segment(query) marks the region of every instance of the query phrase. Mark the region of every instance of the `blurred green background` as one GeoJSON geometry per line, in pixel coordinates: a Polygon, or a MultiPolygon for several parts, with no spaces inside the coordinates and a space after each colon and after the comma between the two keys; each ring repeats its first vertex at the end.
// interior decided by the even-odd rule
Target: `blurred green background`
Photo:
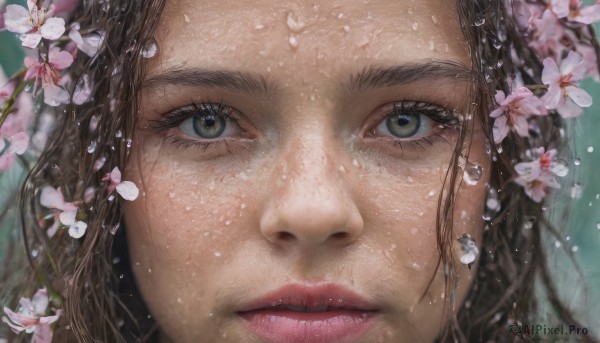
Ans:
{"type": "MultiPolygon", "coordinates": [[[[569,248],[577,258],[584,273],[589,282],[589,297],[583,297],[581,291],[571,295],[573,282],[580,284],[570,277],[558,278],[561,282],[560,287],[567,300],[572,295],[573,306],[589,307],[590,321],[590,330],[600,336],[600,275],[600,267],[598,263],[600,259],[600,171],[594,171],[596,167],[600,168],[600,85],[595,83],[587,79],[583,84],[584,88],[594,97],[595,103],[593,107],[587,109],[584,116],[576,120],[571,132],[575,134],[574,147],[574,156],[569,160],[570,172],[569,179],[563,190],[567,195],[571,185],[578,181],[583,187],[583,195],[578,200],[559,195],[555,197],[555,203],[549,205],[548,211],[556,224],[568,237],[569,248]],[[571,200],[571,215],[566,223],[562,215],[566,199],[571,200]],[[582,162],[578,166],[574,159],[578,159],[582,162]]],[[[24,53],[20,46],[20,42],[15,35],[9,32],[0,32],[0,64],[8,77],[22,66],[24,53]]],[[[0,205],[6,201],[11,201],[9,190],[13,189],[21,177],[20,171],[12,171],[9,176],[5,174],[0,178],[0,205]]],[[[570,266],[562,249],[555,249],[550,254],[566,270],[570,266]]],[[[13,222],[4,222],[10,227],[0,227],[0,242],[5,241],[13,222]]],[[[6,257],[1,263],[10,263],[10,258],[6,257]]],[[[600,25],[596,25],[596,30],[600,29],[600,25]]],[[[548,243],[553,247],[553,241],[548,243]]]]}

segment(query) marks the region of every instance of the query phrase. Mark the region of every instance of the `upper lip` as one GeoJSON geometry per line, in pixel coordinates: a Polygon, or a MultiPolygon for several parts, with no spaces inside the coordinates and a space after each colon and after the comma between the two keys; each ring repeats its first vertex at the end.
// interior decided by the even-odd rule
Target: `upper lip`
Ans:
{"type": "Polygon", "coordinates": [[[318,312],[331,310],[368,311],[377,311],[377,307],[363,297],[352,291],[339,285],[330,283],[321,284],[299,283],[291,283],[250,301],[242,306],[239,313],[261,310],[283,310],[303,312],[318,312]]]}

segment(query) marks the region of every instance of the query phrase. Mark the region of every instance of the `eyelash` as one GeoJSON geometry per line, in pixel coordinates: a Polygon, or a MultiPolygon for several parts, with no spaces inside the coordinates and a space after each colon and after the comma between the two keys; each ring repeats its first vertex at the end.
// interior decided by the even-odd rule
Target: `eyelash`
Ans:
{"type": "MultiPolygon", "coordinates": [[[[229,123],[234,122],[243,133],[247,132],[239,124],[237,119],[230,113],[234,111],[228,106],[222,103],[194,103],[190,105],[176,109],[163,115],[161,119],[148,121],[148,126],[156,132],[165,135],[170,142],[177,149],[201,148],[204,153],[209,149],[216,149],[224,143],[228,152],[232,152],[228,143],[229,137],[219,139],[203,140],[185,138],[176,133],[168,134],[172,130],[177,128],[186,120],[197,114],[212,115],[223,118],[229,123]]],[[[420,115],[433,121],[441,130],[448,129],[458,130],[460,125],[458,118],[453,111],[427,102],[417,101],[401,101],[391,104],[393,108],[382,112],[376,119],[376,125],[366,132],[374,137],[383,137],[376,133],[377,127],[391,116],[401,113],[412,115],[420,115]]],[[[448,139],[440,134],[434,134],[415,139],[403,139],[391,136],[385,136],[384,141],[396,148],[400,147],[402,153],[406,147],[411,147],[416,150],[425,150],[424,144],[433,145],[435,139],[449,143],[448,139]]]]}

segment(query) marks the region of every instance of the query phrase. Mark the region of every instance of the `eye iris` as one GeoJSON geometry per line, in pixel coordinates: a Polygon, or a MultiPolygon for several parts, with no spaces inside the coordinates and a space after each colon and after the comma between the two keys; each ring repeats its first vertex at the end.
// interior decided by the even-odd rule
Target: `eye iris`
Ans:
{"type": "Polygon", "coordinates": [[[388,117],[386,124],[389,131],[396,136],[401,138],[405,138],[413,136],[420,128],[421,124],[420,116],[413,114],[399,113],[388,117]]]}
{"type": "Polygon", "coordinates": [[[195,133],[204,138],[214,138],[220,136],[224,132],[226,125],[226,121],[224,117],[218,116],[211,114],[205,115],[197,115],[193,117],[193,128],[195,133]]]}

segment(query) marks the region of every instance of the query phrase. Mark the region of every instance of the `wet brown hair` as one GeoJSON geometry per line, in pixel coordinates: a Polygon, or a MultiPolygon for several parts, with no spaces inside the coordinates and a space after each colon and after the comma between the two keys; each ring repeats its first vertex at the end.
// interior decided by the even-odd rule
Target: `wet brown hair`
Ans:
{"type": "MultiPolygon", "coordinates": [[[[131,1],[126,0],[105,0],[101,1],[84,1],[74,15],[84,28],[93,27],[106,33],[103,49],[93,58],[78,58],[72,69],[76,79],[88,74],[94,82],[93,99],[82,106],[70,105],[58,112],[56,125],[40,158],[28,174],[19,196],[19,205],[22,234],[11,239],[25,244],[25,255],[21,245],[12,244],[3,249],[11,259],[4,264],[0,301],[4,304],[16,304],[21,296],[29,297],[42,284],[49,288],[50,295],[64,295],[51,298],[64,309],[64,315],[56,325],[55,340],[61,342],[151,342],[157,339],[157,327],[137,290],[127,256],[126,230],[118,227],[121,220],[120,198],[108,202],[106,189],[101,187],[101,176],[115,166],[124,171],[135,132],[145,65],[141,52],[152,38],[166,0],[131,1]],[[87,187],[98,187],[95,199],[82,206],[89,215],[87,233],[81,240],[68,239],[65,230],[59,230],[54,239],[47,239],[45,224],[38,221],[44,216],[37,200],[41,188],[47,185],[61,188],[66,199],[82,199],[87,187]],[[93,169],[94,161],[106,158],[105,168],[97,172],[93,169]],[[95,130],[88,129],[93,121],[99,122],[95,130]]],[[[501,153],[495,152],[488,113],[494,103],[492,97],[495,89],[508,90],[507,77],[518,73],[530,84],[541,84],[541,62],[528,47],[501,0],[458,0],[457,11],[463,32],[469,45],[474,73],[472,114],[479,117],[490,144],[490,158],[495,158],[489,185],[498,190],[502,210],[489,220],[484,231],[477,275],[466,300],[439,336],[439,341],[513,341],[514,337],[508,330],[508,324],[514,321],[527,322],[535,318],[534,278],[543,286],[559,321],[569,324],[578,323],[559,298],[548,268],[542,238],[548,231],[560,238],[560,234],[545,220],[541,205],[529,200],[520,188],[511,181],[513,160],[522,158],[531,143],[515,135],[504,141],[501,153]],[[510,50],[512,46],[522,62],[514,63],[510,50]],[[483,25],[473,25],[482,18],[486,18],[483,25]]],[[[455,203],[461,178],[460,159],[468,154],[469,137],[475,121],[467,118],[463,124],[445,181],[438,203],[437,241],[440,257],[438,265],[444,272],[447,294],[453,294],[457,281],[456,270],[465,266],[457,265],[452,248],[459,233],[453,230],[455,203]]],[[[539,118],[538,124],[543,135],[533,137],[536,145],[560,149],[567,144],[559,130],[563,125],[558,115],[539,118]]],[[[16,340],[25,341],[26,337],[22,335],[16,340]]],[[[448,295],[449,308],[453,305],[448,295]]]]}

